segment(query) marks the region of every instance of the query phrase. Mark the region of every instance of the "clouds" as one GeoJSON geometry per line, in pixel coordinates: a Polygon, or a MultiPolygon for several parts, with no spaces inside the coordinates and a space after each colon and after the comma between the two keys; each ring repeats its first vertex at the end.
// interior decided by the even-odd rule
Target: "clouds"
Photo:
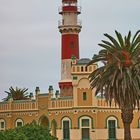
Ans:
{"type": "Polygon", "coordinates": [[[0,77],[0,92],[2,93],[6,90],[11,86],[18,86],[30,88],[30,92],[34,90],[35,86],[39,86],[44,87],[43,90],[48,88],[49,84],[54,84],[55,86],[58,85],[54,83],[54,81],[58,82],[59,77],[53,76],[54,71],[56,66],[59,67],[58,64],[53,65],[52,60],[54,60],[54,56],[59,57],[59,44],[55,42],[59,42],[56,36],[59,34],[57,28],[56,29],[57,23],[57,19],[55,15],[57,15],[57,8],[56,10],[57,4],[54,5],[54,2],[43,0],[37,1],[39,0],[1,0],[0,3],[0,66],[1,70],[0,77]],[[47,74],[52,72],[52,74],[47,74]]]}
{"type": "MultiPolygon", "coordinates": [[[[57,89],[59,84],[57,84],[60,79],[60,62],[61,44],[60,46],[61,36],[57,28],[58,24],[58,20],[62,18],[58,13],[58,8],[61,4],[61,0],[0,0],[0,92],[2,97],[5,90],[7,90],[11,86],[17,86],[29,88],[29,91],[33,92],[36,86],[40,86],[42,92],[46,92],[49,85],[54,85],[57,89]]],[[[134,32],[139,29],[140,25],[139,16],[140,18],[140,10],[139,8],[140,4],[140,0],[119,0],[115,1],[109,0],[104,1],[102,0],[80,0],[82,7],[82,13],[80,17],[82,20],[83,26],[82,31],[80,34],[80,51],[81,57],[92,57],[93,53],[95,53],[100,49],[97,45],[103,37],[103,33],[107,32],[113,34],[114,29],[117,29],[125,35],[130,29],[134,32]]]]}

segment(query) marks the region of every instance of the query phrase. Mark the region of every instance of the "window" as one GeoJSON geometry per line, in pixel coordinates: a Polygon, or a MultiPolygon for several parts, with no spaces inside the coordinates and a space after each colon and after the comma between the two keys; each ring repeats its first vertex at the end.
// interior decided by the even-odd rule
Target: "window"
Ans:
{"type": "Polygon", "coordinates": [[[138,128],[140,128],[140,119],[139,117],[138,124],[138,128]]]}
{"type": "Polygon", "coordinates": [[[82,128],[82,140],[89,140],[89,128],[82,128]]]}
{"type": "Polygon", "coordinates": [[[73,80],[77,80],[77,76],[73,76],[73,80]]]}
{"type": "Polygon", "coordinates": [[[110,116],[107,120],[108,136],[109,140],[113,140],[111,139],[115,140],[116,138],[116,130],[118,123],[116,117],[112,116],[110,116]]]}
{"type": "Polygon", "coordinates": [[[62,120],[63,136],[63,140],[70,140],[70,133],[71,119],[68,117],[64,117],[62,120]]]}
{"type": "Polygon", "coordinates": [[[62,19],[62,25],[64,25],[64,19],[62,19]]]}
{"type": "Polygon", "coordinates": [[[21,119],[17,119],[16,122],[15,126],[18,127],[23,126],[23,120],[21,119]]]}
{"type": "Polygon", "coordinates": [[[115,120],[109,120],[108,123],[108,131],[109,139],[114,138],[116,138],[116,129],[115,120]]]}
{"type": "Polygon", "coordinates": [[[22,126],[22,122],[17,122],[17,127],[22,126]]]}
{"type": "Polygon", "coordinates": [[[0,119],[0,130],[5,130],[5,120],[4,119],[0,119]]]}
{"type": "Polygon", "coordinates": [[[83,92],[83,100],[86,100],[87,98],[87,93],[85,92],[83,92]]]}
{"type": "Polygon", "coordinates": [[[89,119],[82,119],[82,127],[89,127],[89,119]]]}
{"type": "Polygon", "coordinates": [[[90,120],[87,118],[83,118],[81,122],[82,138],[82,140],[89,140],[90,138],[90,120]]]}
{"type": "Polygon", "coordinates": [[[70,138],[69,124],[69,121],[67,120],[65,121],[63,121],[63,139],[65,140],[69,140],[70,138]]]}

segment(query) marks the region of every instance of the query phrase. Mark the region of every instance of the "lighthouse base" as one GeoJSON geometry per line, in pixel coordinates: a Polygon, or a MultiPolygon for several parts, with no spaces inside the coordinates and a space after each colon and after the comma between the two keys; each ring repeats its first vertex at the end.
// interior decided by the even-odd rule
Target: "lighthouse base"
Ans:
{"type": "Polygon", "coordinates": [[[61,97],[73,96],[73,89],[72,82],[68,81],[70,82],[66,82],[62,81],[64,82],[60,81],[59,83],[60,93],[60,97],[61,97]]]}

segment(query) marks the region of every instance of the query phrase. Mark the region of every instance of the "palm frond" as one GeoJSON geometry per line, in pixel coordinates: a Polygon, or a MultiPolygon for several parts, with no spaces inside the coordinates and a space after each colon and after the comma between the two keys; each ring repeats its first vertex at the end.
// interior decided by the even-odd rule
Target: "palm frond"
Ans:
{"type": "Polygon", "coordinates": [[[113,37],[107,34],[103,34],[110,40],[110,42],[108,41],[102,40],[102,42],[103,43],[97,44],[103,48],[98,54],[96,54],[88,65],[88,66],[94,64],[94,63],[103,62],[104,60],[104,65],[98,68],[90,74],[89,78],[91,85],[91,87],[96,89],[95,94],[101,93],[105,98],[107,102],[111,105],[112,100],[113,101],[121,108],[128,106],[129,107],[134,108],[136,107],[140,108],[140,101],[139,103],[140,97],[140,31],[139,29],[134,36],[131,41],[132,34],[131,36],[131,31],[128,32],[128,35],[123,38],[121,34],[119,32],[115,31],[117,39],[117,40],[113,37]]]}

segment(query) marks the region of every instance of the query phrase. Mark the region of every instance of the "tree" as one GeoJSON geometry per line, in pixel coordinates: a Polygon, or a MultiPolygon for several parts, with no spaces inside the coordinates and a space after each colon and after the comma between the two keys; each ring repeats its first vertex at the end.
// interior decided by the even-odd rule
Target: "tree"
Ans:
{"type": "Polygon", "coordinates": [[[96,89],[96,91],[95,95],[99,94],[100,93],[106,100],[110,105],[110,107],[113,100],[117,105],[118,105],[121,110],[121,116],[124,126],[124,140],[131,140],[131,134],[130,125],[133,119],[133,112],[135,108],[139,109],[140,105],[139,106],[140,94],[140,31],[139,29],[133,37],[132,39],[131,34],[130,30],[128,34],[128,35],[123,38],[121,34],[119,32],[115,31],[116,35],[116,39],[108,34],[103,34],[108,38],[107,42],[106,40],[102,40],[102,43],[99,44],[102,48],[97,55],[94,55],[92,61],[87,65],[91,65],[95,63],[100,62],[102,63],[102,65],[90,74],[89,79],[90,79],[91,87],[96,89]]]}
{"type": "Polygon", "coordinates": [[[24,89],[16,87],[15,89],[11,86],[9,89],[9,91],[6,91],[4,92],[8,94],[7,97],[2,100],[7,101],[11,98],[13,98],[13,100],[24,100],[29,99],[28,96],[27,90],[29,89],[26,88],[22,88],[24,89]]]}
{"type": "Polygon", "coordinates": [[[43,126],[40,126],[34,123],[30,123],[32,124],[26,124],[25,126],[19,127],[16,128],[3,131],[0,131],[0,139],[3,140],[56,140],[58,139],[52,136],[51,135],[47,127],[43,126]]]}

